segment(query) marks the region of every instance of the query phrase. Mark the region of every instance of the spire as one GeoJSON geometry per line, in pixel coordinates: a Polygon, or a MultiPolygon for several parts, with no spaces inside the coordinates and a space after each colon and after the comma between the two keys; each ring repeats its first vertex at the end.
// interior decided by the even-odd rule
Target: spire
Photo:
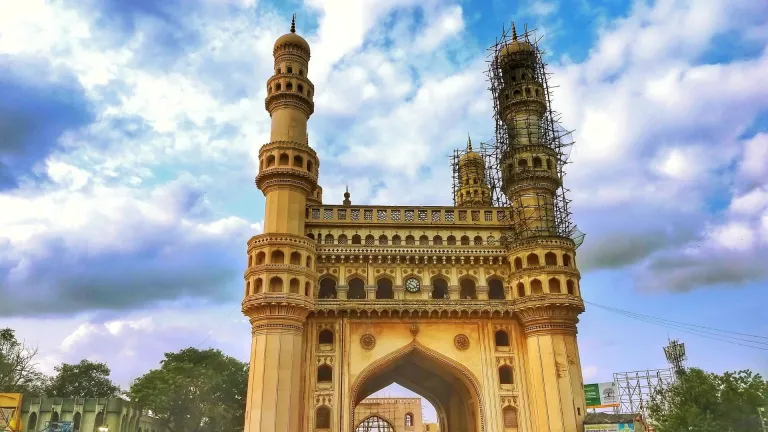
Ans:
{"type": "Polygon", "coordinates": [[[295,33],[296,32],[295,23],[295,18],[296,16],[294,12],[292,19],[290,31],[291,33],[295,33]]]}
{"type": "Polygon", "coordinates": [[[517,35],[515,26],[514,22],[512,22],[513,40],[518,40],[518,36],[517,35]]]}
{"type": "Polygon", "coordinates": [[[348,191],[348,184],[346,187],[346,191],[344,194],[343,206],[347,206],[351,205],[349,189],[348,191]]]}
{"type": "Polygon", "coordinates": [[[472,151],[472,145],[470,135],[468,134],[467,150],[470,151],[472,151]]]}

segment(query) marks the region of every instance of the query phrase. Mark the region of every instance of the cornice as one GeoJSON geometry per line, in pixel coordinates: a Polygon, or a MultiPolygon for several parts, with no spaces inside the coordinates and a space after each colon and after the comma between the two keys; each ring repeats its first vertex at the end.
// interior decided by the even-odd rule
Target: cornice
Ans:
{"type": "Polygon", "coordinates": [[[314,280],[318,280],[319,274],[313,270],[305,266],[290,264],[261,264],[263,265],[258,265],[247,268],[244,274],[244,278],[247,279],[252,276],[257,276],[261,274],[269,272],[272,273],[286,273],[301,276],[305,276],[314,280]]]}
{"type": "Polygon", "coordinates": [[[311,194],[317,182],[317,176],[313,173],[303,169],[286,166],[275,166],[262,170],[255,178],[255,184],[264,194],[268,193],[268,190],[279,186],[295,187],[305,190],[307,194],[311,194]]]}
{"type": "Polygon", "coordinates": [[[274,293],[268,292],[266,293],[252,294],[245,297],[241,304],[243,314],[249,317],[252,325],[263,320],[303,322],[314,307],[314,300],[301,294],[289,293],[274,293]]]}
{"type": "Polygon", "coordinates": [[[473,255],[480,256],[507,256],[507,251],[503,246],[493,247],[485,247],[481,248],[477,247],[457,246],[441,246],[427,247],[419,245],[411,246],[372,246],[350,245],[326,245],[318,244],[317,253],[321,255],[381,255],[386,256],[391,255],[448,256],[473,255]]]}
{"type": "Polygon", "coordinates": [[[295,141],[277,140],[279,141],[272,141],[262,145],[259,151],[259,157],[261,158],[264,153],[275,150],[300,150],[311,154],[319,168],[319,160],[316,151],[306,143],[295,141]]]}
{"type": "Polygon", "coordinates": [[[531,277],[535,277],[541,275],[565,275],[580,280],[580,272],[574,267],[568,267],[557,265],[543,265],[545,266],[526,267],[519,270],[513,270],[510,276],[510,280],[518,280],[526,276],[531,277]]]}
{"type": "Polygon", "coordinates": [[[249,254],[255,247],[272,246],[286,246],[303,248],[312,252],[316,252],[316,243],[307,237],[286,233],[266,233],[257,235],[251,237],[248,242],[248,250],[249,254]]]}
{"type": "Polygon", "coordinates": [[[270,114],[274,111],[280,108],[292,108],[301,111],[309,118],[314,112],[314,103],[311,99],[304,95],[295,91],[282,90],[276,91],[266,97],[265,102],[265,108],[270,114]]]}
{"type": "Polygon", "coordinates": [[[523,252],[533,252],[539,249],[546,248],[559,247],[564,249],[571,254],[575,254],[575,244],[573,240],[567,237],[557,236],[541,236],[518,240],[508,246],[508,251],[510,256],[523,252]]]}
{"type": "Polygon", "coordinates": [[[547,294],[508,300],[437,299],[366,299],[360,300],[338,299],[316,299],[313,316],[348,316],[406,318],[504,318],[519,317],[522,322],[534,324],[538,323],[563,322],[575,324],[578,320],[577,315],[585,310],[583,301],[577,296],[563,294],[547,294]]]}

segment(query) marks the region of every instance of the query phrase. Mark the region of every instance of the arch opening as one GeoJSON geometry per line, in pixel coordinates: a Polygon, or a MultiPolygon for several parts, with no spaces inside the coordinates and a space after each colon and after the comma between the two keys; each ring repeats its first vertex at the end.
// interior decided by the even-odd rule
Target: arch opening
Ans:
{"type": "MultiPolygon", "coordinates": [[[[429,402],[435,409],[440,430],[456,432],[481,432],[482,403],[476,378],[464,366],[444,357],[440,354],[415,342],[369,366],[356,378],[351,395],[353,409],[367,397],[392,384],[396,384],[421,396],[429,402]]],[[[351,430],[358,431],[357,426],[367,419],[355,412],[351,430]]]]}

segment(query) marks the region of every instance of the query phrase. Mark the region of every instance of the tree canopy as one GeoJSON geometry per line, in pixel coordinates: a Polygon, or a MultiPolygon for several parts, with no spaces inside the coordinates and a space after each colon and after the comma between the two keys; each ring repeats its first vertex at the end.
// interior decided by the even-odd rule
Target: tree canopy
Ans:
{"type": "Polygon", "coordinates": [[[102,398],[118,396],[121,393],[120,388],[113,383],[109,377],[111,370],[105,363],[94,362],[84,359],[76,364],[70,364],[64,363],[54,368],[56,374],[50,381],[46,389],[47,395],[58,397],[71,397],[90,398],[95,397],[102,398]]]}
{"type": "Polygon", "coordinates": [[[14,330],[8,328],[0,329],[0,392],[19,393],[27,392],[32,393],[42,393],[46,382],[45,376],[37,370],[34,360],[37,354],[37,348],[30,347],[17,340],[14,330]]]}
{"type": "Polygon", "coordinates": [[[765,406],[768,393],[768,383],[762,377],[747,370],[735,372],[728,372],[722,375],[708,373],[696,368],[692,368],[679,375],[675,383],[654,393],[649,408],[649,415],[651,422],[658,432],[687,432],[692,430],[699,432],[755,432],[761,429],[758,408],[765,406]]]}
{"type": "Polygon", "coordinates": [[[247,384],[248,365],[217,350],[199,350],[195,348],[188,348],[175,353],[166,353],[159,369],[155,369],[140,377],[132,383],[129,394],[131,400],[158,417],[165,419],[169,430],[173,432],[207,432],[243,430],[247,384]]]}

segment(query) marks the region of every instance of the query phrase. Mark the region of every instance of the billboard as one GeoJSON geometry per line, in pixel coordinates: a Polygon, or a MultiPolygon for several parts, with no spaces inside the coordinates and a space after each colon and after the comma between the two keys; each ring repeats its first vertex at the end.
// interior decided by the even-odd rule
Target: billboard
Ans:
{"type": "Polygon", "coordinates": [[[615,382],[607,382],[609,383],[586,384],[584,388],[586,404],[586,408],[595,408],[618,407],[619,405],[617,388],[615,382]]]}
{"type": "Polygon", "coordinates": [[[609,424],[589,425],[585,425],[585,432],[633,432],[635,431],[633,423],[621,423],[617,424],[609,424]]]}

